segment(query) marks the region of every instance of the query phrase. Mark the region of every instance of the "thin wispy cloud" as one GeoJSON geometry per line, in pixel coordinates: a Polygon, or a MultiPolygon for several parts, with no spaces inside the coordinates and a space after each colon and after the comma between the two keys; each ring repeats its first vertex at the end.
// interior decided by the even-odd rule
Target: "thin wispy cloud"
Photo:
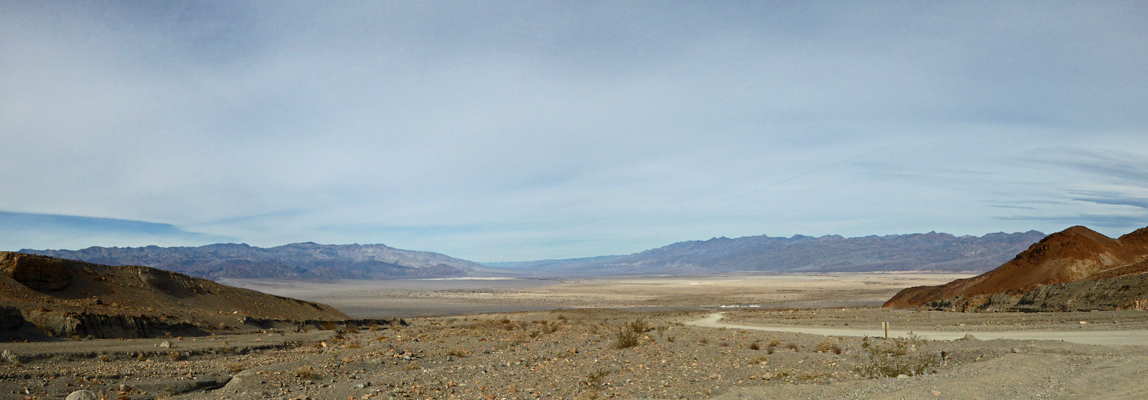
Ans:
{"type": "MultiPolygon", "coordinates": [[[[77,3],[7,2],[0,18],[0,186],[0,211],[15,213],[146,221],[208,236],[171,235],[167,243],[203,244],[219,236],[266,247],[291,242],[382,243],[488,262],[629,253],[681,240],[750,235],[860,235],[942,231],[960,235],[1036,230],[1050,232],[1111,217],[1135,226],[1138,188],[1145,188],[1148,122],[1148,8],[1139,3],[926,3],[466,2],[375,2],[371,3],[94,1],[77,3]]],[[[98,232],[61,239],[45,235],[7,237],[5,247],[59,248],[116,242],[98,232]]],[[[1128,227],[1107,221],[1101,232],[1120,235],[1128,227]]]]}

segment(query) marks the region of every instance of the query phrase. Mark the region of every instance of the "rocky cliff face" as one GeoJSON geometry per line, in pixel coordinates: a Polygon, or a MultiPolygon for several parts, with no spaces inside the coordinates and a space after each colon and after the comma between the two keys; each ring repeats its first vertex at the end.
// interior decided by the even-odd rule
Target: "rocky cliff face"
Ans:
{"type": "MultiPolygon", "coordinates": [[[[1114,240],[1082,226],[1076,226],[1049,236],[1033,245],[1010,261],[993,270],[972,278],[957,280],[941,286],[924,286],[905,289],[888,301],[884,307],[913,307],[928,305],[934,308],[964,311],[973,310],[1013,308],[1025,297],[1030,305],[1057,292],[1058,301],[1070,301],[1063,294],[1071,291],[1054,290],[1048,286],[1084,281],[1092,281],[1097,284],[1104,280],[1144,273],[1148,268],[1143,262],[1148,258],[1148,228],[1140,229],[1114,240]],[[1026,295],[1034,290],[1042,294],[1026,295]]],[[[1066,285],[1061,288],[1075,287],[1079,285],[1066,285]]],[[[1125,281],[1140,281],[1124,277],[1125,281]]]]}
{"type": "Polygon", "coordinates": [[[142,266],[109,266],[21,253],[0,252],[0,306],[7,314],[0,313],[0,325],[20,328],[25,320],[33,324],[43,332],[58,336],[129,337],[150,337],[167,333],[189,336],[219,330],[238,329],[254,319],[272,321],[337,320],[347,319],[346,315],[326,305],[270,295],[250,290],[226,286],[208,280],[142,266]],[[19,310],[19,319],[10,310],[19,310]]]}

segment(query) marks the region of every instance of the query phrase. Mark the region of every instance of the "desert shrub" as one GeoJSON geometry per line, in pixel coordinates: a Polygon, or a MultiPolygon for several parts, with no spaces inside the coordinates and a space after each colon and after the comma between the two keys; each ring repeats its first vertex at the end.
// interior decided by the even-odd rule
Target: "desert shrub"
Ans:
{"type": "Polygon", "coordinates": [[[614,347],[617,349],[624,349],[636,346],[639,344],[639,333],[625,327],[624,327],[615,332],[615,342],[614,347]]]}
{"type": "Polygon", "coordinates": [[[730,343],[728,342],[722,341],[724,342],[720,342],[719,345],[721,347],[729,347],[730,345],[730,343]]]}
{"type": "Polygon", "coordinates": [[[234,374],[242,371],[246,368],[244,364],[238,362],[234,362],[226,365],[226,369],[231,373],[234,374]]]}
{"type": "Polygon", "coordinates": [[[634,321],[626,324],[629,329],[635,333],[644,333],[650,329],[650,325],[642,318],[639,318],[634,321]]]}
{"type": "Polygon", "coordinates": [[[700,344],[705,345],[709,343],[708,338],[704,338],[704,337],[698,340],[699,345],[700,344]]]}
{"type": "Polygon", "coordinates": [[[665,340],[670,343],[674,343],[676,341],[676,337],[671,335],[667,335],[666,337],[665,335],[665,340]]]}
{"type": "Polygon", "coordinates": [[[168,353],[168,357],[173,361],[179,361],[184,359],[184,354],[178,351],[171,351],[169,352],[168,353]]]}
{"type": "Polygon", "coordinates": [[[842,350],[836,343],[830,340],[826,340],[819,343],[815,346],[815,351],[822,353],[828,353],[841,354],[842,350]]]}
{"type": "Polygon", "coordinates": [[[447,351],[447,356],[453,356],[459,358],[463,358],[468,356],[469,352],[465,350],[459,349],[454,349],[447,351]]]}
{"type": "Polygon", "coordinates": [[[557,331],[558,329],[558,325],[556,324],[544,324],[542,328],[542,333],[547,334],[551,334],[557,331]]]}
{"type": "Polygon", "coordinates": [[[799,350],[800,347],[801,346],[795,343],[791,343],[786,346],[786,347],[795,351],[795,352],[799,350]]]}
{"type": "Polygon", "coordinates": [[[360,330],[356,325],[352,324],[346,324],[344,329],[346,333],[352,333],[350,334],[358,333],[361,331],[360,330]]]}
{"type": "Polygon", "coordinates": [[[579,383],[581,386],[593,391],[601,388],[601,387],[605,382],[605,377],[610,374],[610,370],[601,368],[591,373],[579,383]]]}
{"type": "Polygon", "coordinates": [[[298,368],[294,371],[294,375],[300,379],[309,380],[314,380],[318,378],[318,376],[315,372],[313,368],[308,366],[298,368]]]}
{"type": "Polygon", "coordinates": [[[929,369],[938,364],[937,356],[922,350],[926,342],[920,337],[910,332],[907,338],[895,338],[880,344],[871,344],[867,338],[863,339],[862,345],[863,353],[860,357],[859,364],[855,369],[860,375],[868,377],[895,377],[901,375],[913,376],[926,373],[929,369]]]}
{"type": "Polygon", "coordinates": [[[336,330],[337,326],[335,322],[331,321],[324,321],[322,325],[322,330],[336,330]]]}
{"type": "Polygon", "coordinates": [[[401,369],[405,371],[410,371],[417,370],[421,369],[421,366],[416,362],[412,362],[405,365],[403,365],[401,369]]]}
{"type": "Polygon", "coordinates": [[[749,345],[749,349],[754,350],[760,350],[761,348],[759,344],[759,342],[755,341],[749,345]]]}
{"type": "Polygon", "coordinates": [[[769,344],[767,344],[771,347],[777,347],[781,345],[781,342],[778,340],[771,340],[769,344]]]}
{"type": "Polygon", "coordinates": [[[536,338],[542,334],[538,331],[533,331],[529,333],[529,337],[532,338],[536,338]]]}

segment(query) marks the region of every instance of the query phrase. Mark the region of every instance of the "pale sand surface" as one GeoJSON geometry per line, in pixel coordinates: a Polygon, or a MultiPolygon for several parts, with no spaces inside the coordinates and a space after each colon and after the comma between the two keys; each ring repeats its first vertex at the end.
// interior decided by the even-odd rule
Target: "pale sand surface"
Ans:
{"type": "Polygon", "coordinates": [[[723,306],[756,306],[762,308],[786,308],[878,306],[905,286],[934,285],[970,276],[965,274],[895,273],[805,275],[739,275],[676,277],[635,277],[579,279],[507,279],[499,280],[477,279],[360,281],[335,281],[321,282],[227,279],[222,283],[278,295],[320,302],[333,306],[354,317],[376,318],[463,315],[480,313],[579,308],[661,309],[702,309],[723,306]]]}

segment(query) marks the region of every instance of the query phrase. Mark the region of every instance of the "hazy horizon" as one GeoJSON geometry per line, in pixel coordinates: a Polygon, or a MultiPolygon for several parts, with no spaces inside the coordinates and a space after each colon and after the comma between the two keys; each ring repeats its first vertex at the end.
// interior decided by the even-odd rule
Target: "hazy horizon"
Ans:
{"type": "Polygon", "coordinates": [[[631,253],[686,240],[762,235],[859,236],[937,232],[979,236],[993,232],[1057,231],[1080,224],[1114,237],[1148,225],[1148,17],[1148,5],[1140,2],[1069,3],[763,2],[734,3],[674,2],[413,2],[341,3],[218,1],[0,2],[0,130],[4,139],[0,153],[0,248],[82,248],[92,246],[192,246],[231,241],[266,247],[298,242],[373,243],[485,262],[576,258],[631,253]]]}

